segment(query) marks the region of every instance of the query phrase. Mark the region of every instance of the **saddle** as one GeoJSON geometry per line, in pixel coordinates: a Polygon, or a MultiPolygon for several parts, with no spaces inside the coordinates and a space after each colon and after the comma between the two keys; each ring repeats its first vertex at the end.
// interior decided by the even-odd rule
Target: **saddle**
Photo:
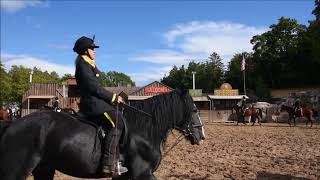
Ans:
{"type": "MultiPolygon", "coordinates": [[[[81,122],[92,126],[96,128],[97,129],[97,133],[100,140],[102,140],[105,136],[105,132],[104,128],[100,125],[99,126],[99,122],[97,122],[97,118],[96,117],[88,116],[85,114],[79,111],[77,112],[73,109],[69,108],[71,109],[63,109],[58,113],[63,112],[68,114],[71,116],[81,122]]],[[[124,121],[124,133],[123,131],[122,136],[120,139],[121,146],[121,144],[125,144],[127,140],[128,133],[127,124],[125,120],[124,121]]]]}

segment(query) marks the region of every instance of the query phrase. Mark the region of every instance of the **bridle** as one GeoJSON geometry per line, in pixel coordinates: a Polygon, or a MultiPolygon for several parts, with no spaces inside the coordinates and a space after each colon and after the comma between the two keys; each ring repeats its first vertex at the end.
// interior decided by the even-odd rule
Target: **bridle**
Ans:
{"type": "MultiPolygon", "coordinates": [[[[189,121],[186,129],[183,129],[177,126],[174,126],[174,130],[175,129],[179,130],[182,134],[178,137],[171,147],[162,155],[162,159],[163,158],[177,145],[185,138],[189,136],[192,136],[193,134],[190,128],[190,127],[195,128],[200,128],[204,126],[201,124],[192,124],[192,120],[190,120],[190,123],[189,121]]],[[[196,113],[198,112],[197,109],[194,109],[192,113],[196,113]]]]}

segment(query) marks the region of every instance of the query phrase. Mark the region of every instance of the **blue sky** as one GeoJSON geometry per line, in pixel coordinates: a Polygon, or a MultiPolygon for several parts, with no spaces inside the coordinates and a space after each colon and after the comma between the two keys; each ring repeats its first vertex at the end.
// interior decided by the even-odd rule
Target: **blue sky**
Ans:
{"type": "Polygon", "coordinates": [[[225,64],[229,62],[231,57],[236,53],[244,51],[252,51],[250,40],[252,36],[266,32],[271,24],[276,23],[281,16],[297,19],[300,24],[308,25],[308,20],[315,19],[311,13],[314,8],[314,0],[258,1],[249,0],[243,1],[151,1],[104,1],[100,0],[92,1],[35,1],[27,0],[23,1],[1,0],[1,61],[8,71],[12,65],[22,65],[26,67],[31,67],[35,66],[43,70],[56,71],[61,76],[66,73],[74,74],[74,60],[76,55],[72,50],[75,40],[84,35],[89,37],[96,36],[96,44],[101,46],[96,51],[96,62],[100,70],[106,72],[112,70],[125,73],[131,77],[137,86],[143,86],[155,80],[159,80],[172,69],[173,65],[180,66],[194,60],[198,62],[203,61],[214,51],[222,57],[225,64]]]}

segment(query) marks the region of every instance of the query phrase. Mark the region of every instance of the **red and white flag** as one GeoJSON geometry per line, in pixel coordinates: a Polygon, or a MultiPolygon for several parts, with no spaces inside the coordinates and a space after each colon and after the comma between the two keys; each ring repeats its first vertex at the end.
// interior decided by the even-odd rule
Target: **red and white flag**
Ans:
{"type": "Polygon", "coordinates": [[[241,64],[241,71],[244,71],[245,69],[245,58],[243,57],[241,64]]]}

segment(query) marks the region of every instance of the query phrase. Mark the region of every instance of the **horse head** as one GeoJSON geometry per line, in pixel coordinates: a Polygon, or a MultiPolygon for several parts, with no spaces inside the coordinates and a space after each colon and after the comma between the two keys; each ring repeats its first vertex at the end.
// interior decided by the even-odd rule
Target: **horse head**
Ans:
{"type": "Polygon", "coordinates": [[[183,118],[179,121],[178,121],[174,127],[176,129],[185,135],[186,138],[190,141],[192,145],[197,144],[199,145],[205,139],[205,135],[204,131],[203,124],[199,115],[199,112],[192,99],[192,98],[188,92],[184,91],[178,91],[179,95],[181,96],[182,100],[181,106],[182,106],[181,110],[183,111],[183,118]]]}

